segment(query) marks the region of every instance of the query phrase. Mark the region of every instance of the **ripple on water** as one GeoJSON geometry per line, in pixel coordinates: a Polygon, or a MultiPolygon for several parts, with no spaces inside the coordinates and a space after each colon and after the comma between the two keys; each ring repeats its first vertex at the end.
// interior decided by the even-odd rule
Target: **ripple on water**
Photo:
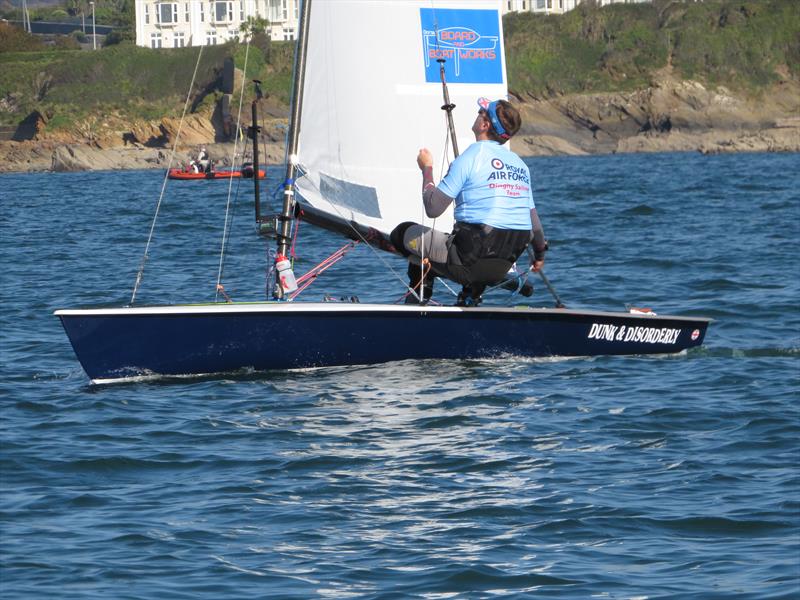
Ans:
{"type": "MultiPolygon", "coordinates": [[[[797,477],[800,332],[798,250],[796,155],[668,155],[532,158],[536,201],[551,243],[546,272],[568,306],[603,309],[650,305],[659,313],[714,317],[703,347],[674,356],[424,361],[278,372],[241,371],[220,377],[170,378],[90,387],[52,311],[55,307],[129,301],[162,178],[146,172],[0,176],[5,190],[0,232],[5,267],[0,318],[0,394],[4,401],[0,429],[0,524],[3,541],[2,597],[14,600],[50,596],[62,598],[384,598],[431,597],[787,598],[800,596],[797,477]],[[757,208],[742,220],[744,205],[757,208]]],[[[160,218],[140,293],[142,302],[213,299],[225,201],[218,189],[208,199],[198,187],[181,187],[160,218]]],[[[405,276],[402,260],[361,248],[317,280],[308,298],[358,294],[363,301],[395,301],[402,286],[386,265],[405,276]]],[[[272,243],[235,224],[224,280],[238,300],[264,298],[264,257],[272,243]]],[[[313,265],[342,244],[339,238],[303,225],[297,250],[299,265],[313,265]]],[[[552,298],[537,283],[534,304],[552,306],[552,298]]],[[[272,170],[268,187],[280,184],[279,172],[272,170]]]]}

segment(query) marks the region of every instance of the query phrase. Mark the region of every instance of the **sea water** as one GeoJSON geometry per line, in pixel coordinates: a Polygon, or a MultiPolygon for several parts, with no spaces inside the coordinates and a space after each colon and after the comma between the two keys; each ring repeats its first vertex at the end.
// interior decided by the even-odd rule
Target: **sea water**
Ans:
{"type": "MultiPolygon", "coordinates": [[[[139,268],[145,264],[135,303],[214,302],[219,279],[233,301],[262,300],[272,291],[266,277],[274,242],[255,233],[249,182],[170,182],[161,201],[162,171],[0,175],[1,299],[0,597],[7,598],[609,598],[800,598],[800,309],[800,156],[796,154],[662,154],[530,159],[537,204],[551,245],[545,271],[567,307],[624,310],[627,304],[662,313],[713,317],[704,347],[678,356],[476,361],[425,361],[96,386],[89,385],[53,312],[55,308],[129,304],[139,268]]],[[[361,244],[299,297],[394,302],[404,295],[405,268],[402,261],[361,244]]],[[[295,270],[300,275],[346,241],[302,223],[297,237],[295,270]]],[[[535,305],[553,306],[553,298],[536,279],[535,305]]],[[[283,175],[273,167],[265,187],[269,197],[283,175]]],[[[436,300],[453,303],[451,291],[437,283],[436,300]]],[[[491,302],[519,301],[500,295],[491,302]]]]}

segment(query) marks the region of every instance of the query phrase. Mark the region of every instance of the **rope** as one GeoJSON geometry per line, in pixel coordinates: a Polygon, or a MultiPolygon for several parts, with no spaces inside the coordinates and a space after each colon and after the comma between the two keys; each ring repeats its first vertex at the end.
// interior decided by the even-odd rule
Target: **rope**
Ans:
{"type": "MultiPolygon", "coordinates": [[[[511,293],[509,297],[509,301],[515,297],[519,292],[524,284],[527,280],[529,271],[528,270],[517,273],[512,279],[517,279],[517,288],[511,293]]],[[[499,288],[503,285],[509,282],[505,280],[493,286],[488,287],[484,290],[483,294],[490,292],[499,288]]]]}
{"type": "Polygon", "coordinates": [[[233,301],[226,292],[224,288],[225,287],[220,284],[218,284],[216,288],[217,294],[222,294],[225,299],[227,303],[232,303],[233,301]]]}
{"type": "Polygon", "coordinates": [[[409,291],[404,294],[400,299],[395,302],[395,304],[405,300],[409,295],[413,294],[418,301],[421,301],[424,295],[423,283],[426,277],[429,273],[432,267],[430,261],[426,258],[422,258],[420,271],[421,273],[420,279],[414,287],[407,286],[409,291]]]}
{"type": "MultiPolygon", "coordinates": [[[[233,218],[230,212],[233,183],[233,176],[229,180],[224,225],[220,251],[220,255],[216,287],[215,302],[218,301],[220,292],[222,292],[226,300],[230,303],[230,298],[224,293],[224,289],[221,284],[223,273],[225,253],[233,218]]],[[[236,128],[237,132],[240,131],[243,101],[245,93],[244,82],[243,82],[241,91],[237,117],[236,128]]],[[[239,137],[240,136],[236,135],[234,141],[233,153],[231,159],[232,168],[236,169],[236,160],[239,137]]],[[[244,62],[244,73],[246,74],[249,52],[250,41],[248,36],[246,46],[246,50],[244,62]]],[[[237,199],[241,180],[240,178],[237,183],[237,199]]],[[[254,177],[258,177],[258,173],[254,172],[254,177]]]]}
{"type": "Polygon", "coordinates": [[[173,162],[182,127],[187,109],[189,105],[201,58],[204,46],[201,45],[184,106],[174,144],[172,148],[157,204],[140,266],[137,275],[131,298],[130,304],[133,305],[139,287],[142,280],[146,263],[149,256],[149,251],[153,236],[160,208],[164,195],[170,169],[173,162]]]}

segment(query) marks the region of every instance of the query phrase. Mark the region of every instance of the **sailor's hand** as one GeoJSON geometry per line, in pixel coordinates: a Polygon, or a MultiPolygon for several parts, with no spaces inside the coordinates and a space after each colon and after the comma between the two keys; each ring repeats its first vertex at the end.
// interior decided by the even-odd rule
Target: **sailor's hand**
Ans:
{"type": "Polygon", "coordinates": [[[417,159],[417,163],[421,171],[428,167],[433,167],[433,158],[431,152],[426,148],[422,148],[419,152],[417,159]]]}
{"type": "Polygon", "coordinates": [[[535,260],[531,266],[530,270],[533,272],[539,272],[543,267],[545,261],[544,262],[544,259],[540,260],[535,260]]]}

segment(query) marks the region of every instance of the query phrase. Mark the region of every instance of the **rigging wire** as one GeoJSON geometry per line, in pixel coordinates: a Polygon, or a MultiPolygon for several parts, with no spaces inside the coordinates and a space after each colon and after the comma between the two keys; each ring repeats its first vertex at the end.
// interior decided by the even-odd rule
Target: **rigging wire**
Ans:
{"type": "MultiPolygon", "coordinates": [[[[225,297],[227,302],[230,302],[230,298],[224,292],[222,281],[224,261],[226,254],[226,249],[229,239],[230,228],[232,227],[233,215],[231,211],[231,201],[233,185],[233,176],[229,180],[224,223],[223,232],[221,243],[219,265],[216,285],[215,290],[215,302],[218,302],[220,291],[225,297]]],[[[236,168],[237,147],[239,139],[243,101],[245,93],[244,82],[241,89],[236,125],[236,132],[231,160],[232,168],[236,168]]],[[[244,69],[243,71],[246,75],[249,53],[250,39],[248,36],[245,50],[244,69]]],[[[237,199],[241,180],[240,178],[237,182],[237,199]]],[[[258,173],[254,171],[253,177],[258,177],[258,173]]]]}
{"type": "Polygon", "coordinates": [[[185,117],[190,101],[201,59],[204,47],[202,44],[200,48],[186,99],[173,146],[165,173],[160,192],[141,263],[136,278],[130,302],[130,306],[134,304],[135,298],[143,277],[145,267],[149,254],[150,246],[152,241],[157,220],[164,195],[170,169],[173,162],[185,117]]]}

